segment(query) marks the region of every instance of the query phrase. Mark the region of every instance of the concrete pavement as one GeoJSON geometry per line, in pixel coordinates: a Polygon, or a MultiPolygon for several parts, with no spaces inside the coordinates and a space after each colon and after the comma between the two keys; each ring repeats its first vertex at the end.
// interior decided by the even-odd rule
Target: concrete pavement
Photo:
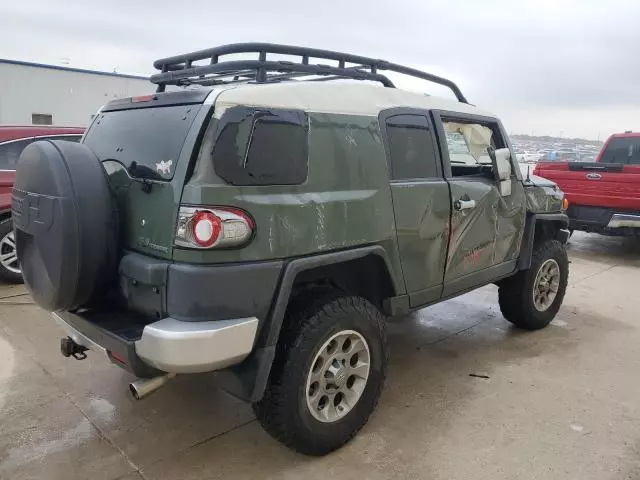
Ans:
{"type": "Polygon", "coordinates": [[[142,402],[132,400],[126,388],[131,376],[92,353],[84,362],[63,358],[59,352],[60,331],[48,315],[32,304],[22,287],[0,287],[0,479],[14,479],[250,479],[393,479],[626,479],[640,478],[640,249],[634,242],[578,233],[570,241],[571,270],[567,295],[559,316],[548,329],[532,333],[515,330],[500,315],[493,285],[389,323],[392,356],[386,387],[377,410],[361,433],[346,447],[323,458],[310,458],[295,454],[271,439],[257,424],[249,406],[221,392],[209,375],[181,376],[142,402]]]}

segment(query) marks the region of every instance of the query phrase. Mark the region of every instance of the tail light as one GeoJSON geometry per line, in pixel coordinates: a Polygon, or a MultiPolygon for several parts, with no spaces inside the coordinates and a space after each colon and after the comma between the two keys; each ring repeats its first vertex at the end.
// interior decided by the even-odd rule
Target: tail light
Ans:
{"type": "Polygon", "coordinates": [[[565,197],[564,196],[562,203],[562,210],[567,210],[569,206],[569,200],[565,197]]]}
{"type": "Polygon", "coordinates": [[[198,208],[182,206],[179,211],[175,241],[175,245],[185,247],[201,249],[237,247],[247,243],[253,234],[254,222],[246,213],[239,209],[224,207],[198,208]]]}

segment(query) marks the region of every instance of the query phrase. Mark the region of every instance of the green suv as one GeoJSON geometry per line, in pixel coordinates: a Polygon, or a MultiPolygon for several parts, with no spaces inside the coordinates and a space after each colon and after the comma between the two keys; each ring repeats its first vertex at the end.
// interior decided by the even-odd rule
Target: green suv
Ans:
{"type": "Polygon", "coordinates": [[[18,253],[27,286],[36,302],[51,313],[67,334],[60,343],[63,355],[82,359],[90,349],[140,378],[131,384],[131,392],[140,399],[178,374],[215,371],[221,386],[234,395],[253,403],[257,417],[271,435],[299,452],[320,456],[341,446],[358,432],[374,409],[383,387],[388,362],[384,317],[402,315],[494,282],[499,286],[498,302],[507,321],[531,331],[547,326],[559,310],[567,286],[568,264],[565,246],[568,234],[562,194],[555,185],[522,178],[506,133],[498,118],[469,104],[453,81],[389,62],[342,53],[272,44],[234,44],[156,61],[156,94],[112,101],[99,111],[80,144],[60,141],[38,141],[24,149],[17,172],[12,205],[18,253]],[[383,72],[405,74],[449,87],[457,98],[450,100],[399,90],[383,72]],[[227,54],[254,54],[251,60],[228,60],[227,54]]]}

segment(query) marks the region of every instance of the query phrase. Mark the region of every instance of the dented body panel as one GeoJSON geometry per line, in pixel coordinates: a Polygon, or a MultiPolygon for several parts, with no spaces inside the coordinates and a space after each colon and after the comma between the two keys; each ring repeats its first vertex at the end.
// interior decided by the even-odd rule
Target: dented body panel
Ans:
{"type": "Polygon", "coordinates": [[[534,183],[529,183],[525,185],[526,202],[527,210],[533,213],[542,213],[559,212],[562,208],[562,202],[565,194],[554,185],[537,185],[534,183]]]}
{"type": "Polygon", "coordinates": [[[481,178],[451,180],[451,195],[454,200],[468,198],[475,202],[474,208],[457,211],[453,210],[451,226],[452,231],[445,277],[445,283],[473,273],[517,258],[525,219],[525,198],[522,183],[516,179],[512,179],[512,192],[510,196],[501,197],[493,180],[481,178]]]}
{"type": "Polygon", "coordinates": [[[394,209],[398,248],[402,265],[402,270],[411,305],[414,306],[426,304],[440,297],[442,292],[442,287],[450,229],[451,204],[448,183],[443,179],[426,179],[422,181],[404,182],[392,182],[391,189],[394,209]]]}
{"type": "Polygon", "coordinates": [[[252,261],[303,256],[373,244],[382,245],[389,254],[391,273],[400,285],[404,285],[396,244],[396,234],[386,160],[377,118],[351,115],[335,115],[320,113],[309,113],[309,151],[307,180],[303,185],[230,186],[217,176],[206,156],[210,148],[204,140],[201,156],[193,175],[185,186],[181,202],[185,205],[230,205],[251,213],[257,228],[252,242],[241,249],[211,251],[174,249],[174,261],[213,263],[252,261]]]}
{"type": "MultiPolygon", "coordinates": [[[[231,186],[217,174],[211,156],[220,118],[237,107],[227,102],[216,106],[202,141],[193,172],[184,187],[179,204],[199,206],[229,205],[250,212],[257,226],[252,242],[240,249],[214,250],[173,249],[172,257],[175,262],[203,263],[230,263],[295,258],[354,248],[364,245],[380,245],[387,254],[389,272],[398,288],[396,295],[407,295],[410,306],[414,308],[436,301],[448,292],[446,285],[492,267],[499,266],[518,259],[527,211],[546,212],[561,210],[557,199],[547,199],[554,192],[544,189],[528,193],[514,168],[511,195],[501,196],[492,174],[475,177],[454,177],[442,174],[438,177],[396,182],[390,178],[389,155],[385,150],[380,120],[374,116],[324,113],[308,111],[308,179],[300,185],[257,185],[231,186]],[[455,200],[466,198],[476,201],[474,209],[459,211],[453,207],[455,200]]],[[[445,163],[443,171],[450,171],[445,163]]]]}

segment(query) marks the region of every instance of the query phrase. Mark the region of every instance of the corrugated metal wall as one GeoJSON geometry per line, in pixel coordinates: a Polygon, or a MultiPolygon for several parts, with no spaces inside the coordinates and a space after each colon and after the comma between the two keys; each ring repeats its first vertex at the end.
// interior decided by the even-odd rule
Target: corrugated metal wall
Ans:
{"type": "Polygon", "coordinates": [[[32,114],[52,114],[54,125],[69,126],[86,126],[99,107],[114,98],[133,96],[154,92],[156,87],[144,79],[105,75],[97,73],[87,73],[0,62],[0,124],[9,124],[30,125],[32,121],[32,114]]]}

